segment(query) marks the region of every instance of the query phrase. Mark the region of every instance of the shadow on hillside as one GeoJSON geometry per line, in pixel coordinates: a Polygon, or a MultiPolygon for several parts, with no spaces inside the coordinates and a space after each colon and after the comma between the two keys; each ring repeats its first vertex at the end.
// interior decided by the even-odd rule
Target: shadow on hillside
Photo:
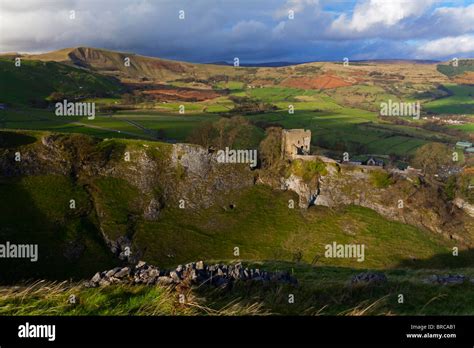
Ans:
{"type": "Polygon", "coordinates": [[[252,310],[261,314],[268,313],[283,315],[466,315],[472,315],[473,309],[470,304],[470,300],[474,292],[474,288],[470,283],[445,286],[423,282],[430,274],[423,275],[413,271],[406,270],[379,270],[387,275],[388,281],[379,283],[351,285],[352,276],[367,270],[325,266],[313,266],[306,264],[298,264],[287,262],[271,262],[267,268],[265,262],[260,265],[262,269],[275,271],[280,270],[290,272],[295,266],[295,276],[298,280],[298,286],[279,282],[259,282],[241,281],[228,288],[222,289],[209,286],[201,286],[194,290],[198,296],[206,299],[206,305],[212,309],[229,308],[228,303],[233,303],[233,310],[241,309],[252,310]],[[397,298],[401,294],[409,294],[410,301],[408,305],[400,305],[397,298]],[[295,299],[294,303],[289,302],[290,295],[295,299]]]}
{"type": "MultiPolygon", "coordinates": [[[[54,192],[46,192],[46,196],[39,197],[32,197],[21,178],[6,178],[0,176],[0,243],[2,247],[2,255],[0,263],[1,284],[7,284],[34,279],[58,280],[90,278],[98,269],[107,269],[115,265],[110,252],[101,238],[100,233],[90,216],[82,214],[77,215],[67,212],[62,216],[55,212],[51,201],[62,198],[54,192]],[[23,257],[16,257],[11,253],[21,248],[23,257]],[[6,249],[9,249],[8,255],[6,249]]],[[[55,188],[59,191],[65,189],[56,182],[55,188]]],[[[42,181],[36,181],[35,185],[41,186],[42,181]]],[[[45,188],[38,188],[39,192],[45,188]]]]}
{"type": "Polygon", "coordinates": [[[0,131],[0,148],[12,148],[20,146],[25,145],[31,144],[36,142],[35,138],[27,135],[18,133],[11,131],[0,131]]]}
{"type": "Polygon", "coordinates": [[[450,253],[437,254],[429,258],[417,260],[418,259],[407,259],[403,260],[393,268],[428,269],[446,269],[457,268],[474,267],[474,249],[468,249],[466,250],[459,250],[458,256],[453,256],[452,252],[450,253]]]}

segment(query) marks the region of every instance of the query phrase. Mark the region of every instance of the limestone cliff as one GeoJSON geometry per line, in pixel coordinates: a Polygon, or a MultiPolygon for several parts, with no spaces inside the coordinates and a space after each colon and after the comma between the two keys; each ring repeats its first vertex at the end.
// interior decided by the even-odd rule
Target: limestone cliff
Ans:
{"type": "Polygon", "coordinates": [[[281,188],[295,191],[300,197],[299,207],[307,207],[311,204],[332,207],[354,204],[372,209],[387,218],[423,228],[444,235],[448,238],[460,241],[468,246],[472,246],[474,242],[473,217],[469,215],[470,207],[456,199],[453,203],[444,201],[440,195],[439,188],[424,181],[422,176],[413,173],[401,174],[395,171],[391,173],[376,167],[343,165],[328,163],[326,167],[326,174],[318,176],[317,180],[308,182],[293,174],[282,180],[281,188]],[[377,187],[373,179],[373,172],[385,173],[390,179],[390,183],[383,187],[377,187]]]}
{"type": "MultiPolygon", "coordinates": [[[[206,208],[214,204],[219,204],[222,196],[259,183],[269,185],[276,189],[291,190],[299,194],[301,207],[305,208],[312,204],[333,207],[353,204],[373,209],[386,218],[399,221],[441,234],[470,246],[474,244],[473,218],[468,214],[471,208],[457,201],[453,204],[442,199],[438,187],[423,181],[422,177],[391,172],[390,183],[379,187],[374,181],[373,173],[379,171],[387,174],[383,169],[363,166],[352,166],[326,163],[326,169],[313,180],[307,180],[293,173],[276,180],[265,180],[267,174],[264,169],[253,171],[245,164],[218,164],[217,155],[197,145],[183,144],[167,144],[154,142],[118,140],[95,140],[89,137],[80,135],[36,134],[38,141],[21,146],[0,148],[0,177],[12,177],[53,174],[68,176],[88,189],[96,178],[114,178],[123,180],[138,190],[140,199],[135,203],[134,212],[148,220],[159,219],[160,211],[167,206],[177,207],[181,204],[190,209],[206,208]],[[17,153],[21,155],[21,161],[14,161],[17,153]]],[[[112,235],[101,225],[105,239],[112,249],[121,250],[131,232],[112,235]]],[[[105,216],[101,206],[92,198],[98,217],[105,216]]],[[[133,230],[133,218],[125,228],[133,230]]]]}

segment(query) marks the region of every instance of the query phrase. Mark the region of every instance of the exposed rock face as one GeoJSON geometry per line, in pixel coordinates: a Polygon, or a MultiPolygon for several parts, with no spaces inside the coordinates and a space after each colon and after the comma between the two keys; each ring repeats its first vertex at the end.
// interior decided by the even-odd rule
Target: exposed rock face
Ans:
{"type": "MultiPolygon", "coordinates": [[[[99,141],[86,136],[53,134],[43,136],[40,142],[17,148],[0,148],[0,176],[42,175],[49,174],[65,175],[84,182],[99,177],[110,177],[122,179],[139,190],[143,201],[140,214],[147,221],[159,220],[160,211],[169,206],[177,207],[182,201],[186,209],[206,208],[214,204],[229,204],[221,201],[225,194],[242,190],[255,184],[255,173],[245,164],[218,163],[216,155],[197,145],[156,143],[142,144],[138,141],[130,143],[99,141]],[[15,162],[15,152],[21,152],[21,162],[15,162]],[[130,156],[128,161],[123,158],[126,153],[130,156]],[[111,150],[104,151],[110,144],[111,150]]],[[[291,190],[299,194],[299,207],[306,208],[311,204],[333,207],[355,204],[372,209],[387,218],[416,226],[445,235],[468,246],[474,245],[473,216],[473,206],[456,199],[453,204],[443,202],[437,188],[421,180],[416,186],[413,178],[404,177],[398,173],[393,173],[393,184],[378,189],[372,182],[371,171],[382,169],[363,166],[341,166],[335,163],[326,163],[326,172],[315,180],[306,181],[295,175],[268,183],[276,189],[291,190]]],[[[131,245],[131,235],[111,238],[102,230],[104,238],[109,246],[117,255],[122,254],[127,246],[131,245]]],[[[99,217],[101,211],[96,207],[99,217]]]]}
{"type": "Polygon", "coordinates": [[[470,204],[462,199],[460,198],[455,198],[453,202],[457,207],[461,209],[467,214],[472,217],[474,217],[474,205],[470,204]]]}
{"type": "Polygon", "coordinates": [[[39,175],[47,173],[49,174],[66,175],[71,172],[72,165],[65,158],[61,150],[55,145],[54,138],[50,136],[42,137],[42,146],[25,146],[19,149],[4,149],[0,148],[0,175],[9,177],[25,175],[39,175]],[[17,152],[20,156],[20,161],[16,161],[16,156],[17,152]]]}
{"type": "Polygon", "coordinates": [[[140,260],[134,268],[126,267],[122,268],[118,267],[111,270],[96,273],[91,280],[85,283],[87,287],[107,286],[111,284],[120,284],[172,285],[185,284],[189,286],[205,284],[212,285],[218,287],[229,287],[233,284],[238,281],[276,282],[297,285],[297,280],[287,272],[269,272],[258,269],[250,269],[243,266],[239,263],[230,265],[222,264],[206,265],[201,261],[184,265],[180,265],[174,270],[161,270],[140,260]]]}
{"type": "Polygon", "coordinates": [[[284,190],[291,190],[297,193],[299,197],[299,208],[307,208],[310,204],[317,196],[319,191],[317,186],[313,184],[305,182],[303,179],[295,175],[291,174],[288,178],[282,180],[281,188],[284,190]]]}
{"type": "Polygon", "coordinates": [[[174,144],[171,154],[171,162],[178,173],[183,180],[177,180],[175,188],[179,194],[176,198],[186,201],[187,205],[192,208],[208,207],[215,203],[219,199],[217,192],[228,193],[232,191],[252,186],[254,183],[254,175],[247,164],[218,163],[216,154],[211,154],[205,149],[200,146],[187,144],[174,144]]]}
{"type": "Polygon", "coordinates": [[[97,175],[111,176],[125,179],[138,188],[145,194],[151,194],[158,188],[162,193],[162,197],[156,197],[150,201],[145,213],[145,217],[152,220],[157,218],[159,210],[165,205],[176,204],[183,201],[186,208],[205,208],[215,203],[219,196],[218,192],[226,193],[246,187],[252,186],[254,182],[254,176],[249,167],[244,164],[224,164],[218,163],[214,154],[210,154],[203,148],[199,146],[186,144],[165,144],[164,146],[154,149],[158,154],[152,155],[144,149],[129,150],[131,160],[127,163],[107,163],[106,167],[97,168],[97,175]]]}
{"type": "Polygon", "coordinates": [[[389,219],[398,221],[442,234],[451,239],[457,240],[469,246],[474,244],[474,231],[469,231],[469,225],[463,222],[472,218],[468,215],[471,208],[464,202],[458,202],[457,206],[446,202],[441,198],[437,188],[425,183],[420,178],[420,185],[415,185],[413,179],[396,174],[392,176],[392,183],[386,187],[378,188],[372,182],[372,172],[383,170],[378,168],[363,166],[341,166],[334,164],[326,164],[327,174],[320,176],[318,180],[309,183],[296,176],[292,175],[283,181],[281,188],[291,190],[299,194],[300,207],[308,207],[309,203],[330,207],[335,207],[347,205],[357,205],[372,209],[389,219]]]}

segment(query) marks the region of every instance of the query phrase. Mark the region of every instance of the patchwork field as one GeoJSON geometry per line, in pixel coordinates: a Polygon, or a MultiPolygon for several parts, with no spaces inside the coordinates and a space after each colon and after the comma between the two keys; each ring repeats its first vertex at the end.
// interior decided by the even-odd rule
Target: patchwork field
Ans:
{"type": "Polygon", "coordinates": [[[439,114],[468,114],[474,117],[474,85],[446,85],[445,88],[449,92],[450,96],[433,101],[425,104],[424,107],[427,110],[439,114]]]}
{"type": "Polygon", "coordinates": [[[312,133],[312,144],[325,152],[347,151],[356,155],[373,154],[409,157],[421,146],[431,141],[452,144],[471,134],[474,103],[472,85],[455,84],[453,79],[471,71],[470,61],[460,61],[460,71],[448,65],[420,64],[405,62],[381,63],[352,63],[348,67],[334,63],[313,63],[277,68],[241,68],[173,62],[137,56],[133,70],[125,70],[117,65],[123,57],[122,53],[84,48],[78,48],[49,54],[24,56],[22,69],[17,69],[9,57],[0,58],[0,73],[2,77],[0,102],[7,105],[6,110],[0,108],[0,127],[14,129],[33,129],[82,133],[104,138],[120,137],[127,138],[158,139],[174,142],[190,141],[190,136],[206,124],[215,123],[221,119],[242,115],[263,132],[267,126],[310,129],[312,133]],[[421,101],[423,112],[440,115],[465,115],[468,121],[461,125],[440,127],[429,130],[418,128],[423,124],[405,117],[401,126],[396,120],[378,118],[381,102],[408,102],[421,101]],[[94,120],[81,117],[58,117],[54,115],[54,98],[69,98],[96,103],[97,114],[94,120]],[[74,68],[78,60],[92,70],[74,68]]]}

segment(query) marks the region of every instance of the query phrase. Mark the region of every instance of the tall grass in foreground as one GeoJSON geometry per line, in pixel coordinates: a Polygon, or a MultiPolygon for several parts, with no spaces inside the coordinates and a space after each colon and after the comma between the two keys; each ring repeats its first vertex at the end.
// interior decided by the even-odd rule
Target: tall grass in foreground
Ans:
{"type": "Polygon", "coordinates": [[[187,293],[185,303],[180,302],[179,294],[172,287],[152,286],[144,286],[116,285],[99,288],[87,288],[78,283],[38,281],[20,286],[0,287],[0,315],[114,315],[157,315],[168,316],[183,315],[187,316],[202,315],[248,315],[263,314],[258,303],[242,306],[237,299],[218,309],[212,309],[202,304],[202,300],[194,296],[191,292],[187,293]]]}
{"type": "Polygon", "coordinates": [[[290,270],[298,280],[298,285],[275,282],[262,282],[242,281],[236,282],[229,288],[223,289],[205,285],[195,286],[179,285],[175,287],[115,284],[106,287],[88,288],[77,282],[58,282],[40,281],[32,283],[22,283],[17,286],[0,286],[0,315],[81,315],[192,316],[307,315],[367,316],[378,315],[474,315],[474,282],[466,281],[462,284],[443,285],[426,282],[433,275],[462,274],[474,280],[474,268],[443,269],[421,269],[417,270],[401,269],[384,270],[388,281],[380,284],[351,284],[352,277],[361,271],[349,268],[316,266],[301,263],[257,261],[247,265],[251,268],[264,268],[269,271],[290,270]],[[403,301],[399,302],[402,294],[403,301]]]}

